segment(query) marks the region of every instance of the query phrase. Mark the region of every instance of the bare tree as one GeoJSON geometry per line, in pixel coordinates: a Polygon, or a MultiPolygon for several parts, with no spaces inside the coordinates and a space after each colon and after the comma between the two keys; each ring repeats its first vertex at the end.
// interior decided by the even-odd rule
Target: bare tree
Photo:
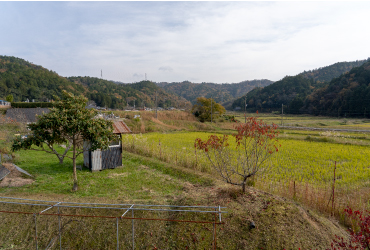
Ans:
{"type": "Polygon", "coordinates": [[[246,123],[236,126],[238,133],[233,135],[236,140],[237,148],[231,148],[228,142],[228,136],[226,135],[221,136],[213,135],[209,136],[208,141],[202,141],[199,137],[195,142],[195,147],[204,151],[214,170],[228,183],[242,187],[243,192],[245,192],[247,179],[254,176],[259,172],[261,173],[269,168],[265,161],[274,153],[278,151],[278,142],[276,138],[277,134],[276,125],[268,125],[261,120],[258,120],[254,117],[249,117],[246,122],[246,123]]]}

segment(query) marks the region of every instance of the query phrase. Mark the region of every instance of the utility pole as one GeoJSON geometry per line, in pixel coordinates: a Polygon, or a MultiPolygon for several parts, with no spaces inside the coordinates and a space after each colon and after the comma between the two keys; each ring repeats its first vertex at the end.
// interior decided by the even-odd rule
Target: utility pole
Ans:
{"type": "Polygon", "coordinates": [[[245,99],[245,103],[244,107],[245,111],[244,109],[245,122],[246,124],[246,106],[247,108],[246,100],[246,96],[245,99]]]}
{"type": "Polygon", "coordinates": [[[156,110],[155,115],[156,113],[156,120],[157,118],[157,92],[156,90],[155,100],[156,110]]]}
{"type": "Polygon", "coordinates": [[[101,71],[101,79],[102,77],[102,69],[101,71]]]}
{"type": "Polygon", "coordinates": [[[281,126],[283,126],[283,103],[282,106],[282,113],[281,126]]]}
{"type": "Polygon", "coordinates": [[[212,115],[213,111],[213,107],[212,96],[211,97],[211,124],[213,122],[213,118],[212,115]]]}

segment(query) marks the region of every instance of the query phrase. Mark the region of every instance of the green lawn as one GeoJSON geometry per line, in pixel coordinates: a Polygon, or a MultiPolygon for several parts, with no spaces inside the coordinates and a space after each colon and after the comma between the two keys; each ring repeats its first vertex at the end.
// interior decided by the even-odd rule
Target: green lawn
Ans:
{"type": "MultiPolygon", "coordinates": [[[[79,188],[78,192],[72,192],[72,160],[65,158],[64,163],[60,165],[56,156],[42,152],[30,150],[17,152],[15,164],[27,171],[34,176],[35,183],[21,187],[4,188],[0,189],[0,193],[4,196],[10,196],[17,193],[41,194],[52,195],[65,195],[76,198],[81,197],[104,197],[112,199],[143,201],[150,200],[165,202],[167,198],[170,198],[179,194],[182,189],[182,183],[188,182],[198,185],[211,185],[212,181],[198,176],[194,174],[170,167],[159,161],[151,160],[123,152],[123,166],[118,168],[93,173],[85,167],[82,171],[77,170],[79,184],[79,188]]],[[[81,155],[77,161],[77,165],[83,165],[83,159],[81,155]]]]}

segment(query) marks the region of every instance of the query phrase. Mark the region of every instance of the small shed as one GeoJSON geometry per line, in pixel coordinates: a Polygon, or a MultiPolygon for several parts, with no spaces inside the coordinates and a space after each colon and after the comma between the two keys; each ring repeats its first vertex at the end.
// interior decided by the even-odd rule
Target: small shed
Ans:
{"type": "Polygon", "coordinates": [[[103,151],[99,149],[94,151],[89,150],[89,142],[84,142],[84,150],[83,154],[84,158],[84,166],[88,168],[92,171],[98,171],[106,169],[113,169],[119,166],[122,166],[122,155],[121,134],[133,133],[123,121],[116,121],[112,124],[114,129],[113,133],[119,135],[119,141],[112,142],[108,149],[103,151]]]}

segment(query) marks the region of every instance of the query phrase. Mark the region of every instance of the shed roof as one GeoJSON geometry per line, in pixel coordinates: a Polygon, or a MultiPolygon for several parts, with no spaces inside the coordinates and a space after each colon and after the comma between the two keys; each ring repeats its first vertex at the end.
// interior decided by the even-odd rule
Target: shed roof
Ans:
{"type": "Polygon", "coordinates": [[[119,134],[132,133],[132,132],[126,124],[122,121],[115,121],[113,124],[114,131],[112,132],[115,134],[119,134]]]}

